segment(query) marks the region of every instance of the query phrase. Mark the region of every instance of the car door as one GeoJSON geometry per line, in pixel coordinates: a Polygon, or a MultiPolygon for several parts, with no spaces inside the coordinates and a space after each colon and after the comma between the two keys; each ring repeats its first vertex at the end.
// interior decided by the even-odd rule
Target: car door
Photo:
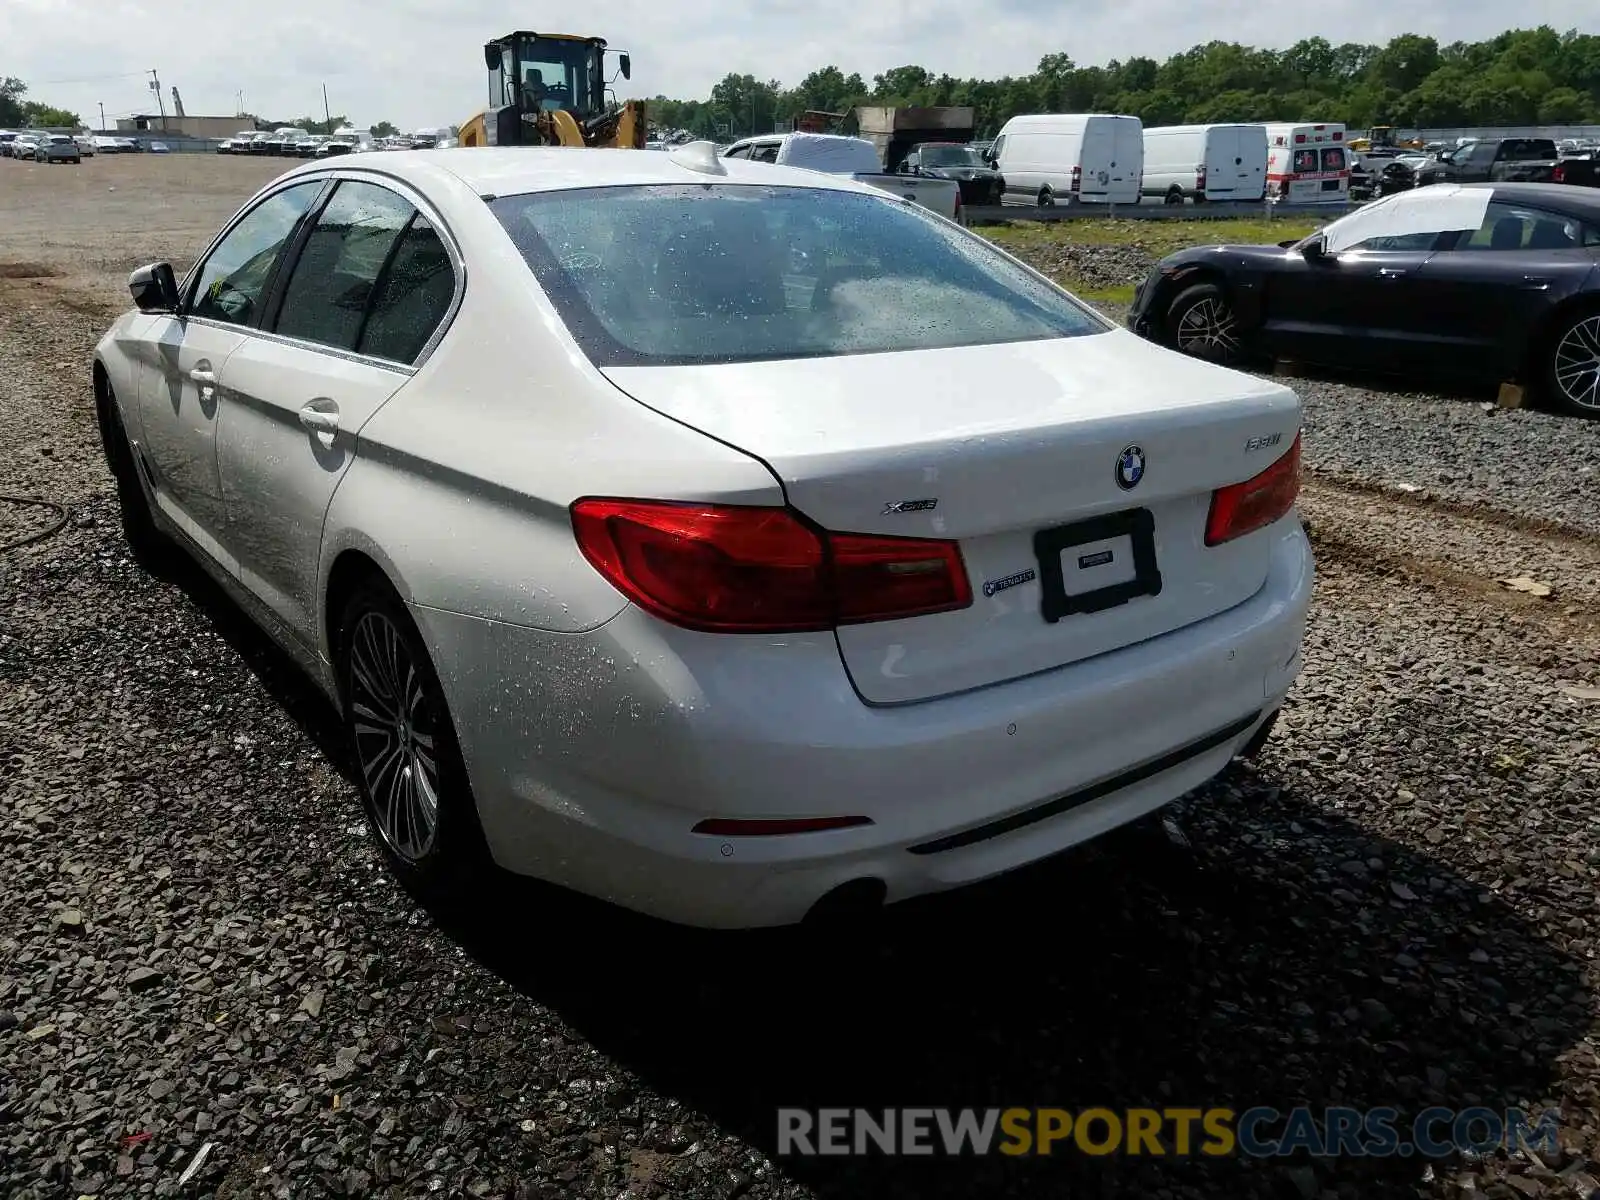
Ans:
{"type": "Polygon", "coordinates": [[[210,249],[187,282],[177,314],[154,317],[141,344],[137,403],[139,434],[137,450],[160,510],[208,554],[232,571],[233,565],[223,546],[224,511],[218,471],[216,441],[221,402],[220,375],[225,364],[251,334],[260,317],[262,303],[287,244],[325,185],[319,178],[275,191],[238,217],[210,249]]]}
{"type": "Polygon", "coordinates": [[[1596,267],[1594,248],[1600,241],[1592,227],[1573,217],[1521,204],[1489,202],[1479,229],[1454,237],[1452,245],[1431,257],[1420,271],[1418,301],[1429,315],[1428,349],[1439,364],[1466,375],[1483,375],[1497,379],[1507,377],[1521,367],[1528,336],[1549,309],[1582,288],[1596,267]]]}
{"type": "Polygon", "coordinates": [[[1357,365],[1380,372],[1401,370],[1430,325],[1426,314],[1418,310],[1418,273],[1441,238],[1437,231],[1376,235],[1324,256],[1284,263],[1284,269],[1268,276],[1264,286],[1262,336],[1273,352],[1287,358],[1333,365],[1357,365]]]}
{"type": "Polygon", "coordinates": [[[251,339],[228,360],[222,380],[228,403],[218,435],[218,466],[228,518],[227,543],[238,564],[239,580],[305,644],[316,646],[316,585],[324,517],[338,484],[356,452],[361,428],[410,378],[456,304],[461,276],[457,252],[421,199],[394,183],[342,178],[300,240],[259,337],[251,339]]]}

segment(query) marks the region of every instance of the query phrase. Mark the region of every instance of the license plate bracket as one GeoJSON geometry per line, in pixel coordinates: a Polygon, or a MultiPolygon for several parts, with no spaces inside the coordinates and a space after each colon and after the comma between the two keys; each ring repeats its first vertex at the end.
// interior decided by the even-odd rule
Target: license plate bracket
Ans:
{"type": "Polygon", "coordinates": [[[1160,595],[1163,581],[1156,561],[1153,513],[1140,507],[1035,532],[1033,540],[1041,586],[1041,614],[1047,623],[1056,623],[1066,616],[1097,612],[1121,605],[1138,597],[1160,595]],[[1073,547],[1126,536],[1129,540],[1135,577],[1100,589],[1068,595],[1062,569],[1062,554],[1073,547]]]}

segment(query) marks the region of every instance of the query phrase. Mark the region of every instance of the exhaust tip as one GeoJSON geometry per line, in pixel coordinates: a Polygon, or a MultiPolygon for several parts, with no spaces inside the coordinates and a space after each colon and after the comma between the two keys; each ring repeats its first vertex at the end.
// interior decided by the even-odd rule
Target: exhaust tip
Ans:
{"type": "Polygon", "coordinates": [[[845,924],[880,912],[884,906],[888,888],[882,880],[874,878],[860,878],[841,885],[827,892],[812,905],[802,922],[804,926],[813,927],[845,924]]]}

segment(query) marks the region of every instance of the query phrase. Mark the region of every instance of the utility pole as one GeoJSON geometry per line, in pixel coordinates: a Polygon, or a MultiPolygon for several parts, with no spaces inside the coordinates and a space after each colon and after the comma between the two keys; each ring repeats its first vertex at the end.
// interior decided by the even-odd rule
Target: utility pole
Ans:
{"type": "Polygon", "coordinates": [[[104,106],[103,102],[99,102],[100,119],[100,131],[103,135],[106,129],[105,122],[104,106]]]}
{"type": "Polygon", "coordinates": [[[326,133],[330,136],[333,132],[326,85],[324,82],[322,89],[324,102],[326,133]]]}
{"type": "Polygon", "coordinates": [[[167,128],[166,112],[158,74],[154,68],[148,72],[152,76],[151,89],[155,94],[158,104],[158,110],[160,114],[162,131],[165,132],[167,128]]]}

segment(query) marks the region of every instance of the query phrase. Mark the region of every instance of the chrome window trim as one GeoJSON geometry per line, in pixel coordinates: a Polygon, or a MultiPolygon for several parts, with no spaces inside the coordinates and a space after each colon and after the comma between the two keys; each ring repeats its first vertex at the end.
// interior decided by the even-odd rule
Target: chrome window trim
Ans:
{"type": "MultiPolygon", "coordinates": [[[[240,221],[273,196],[289,188],[311,182],[327,185],[342,180],[374,184],[395,192],[431,223],[449,253],[456,285],[448,308],[419,354],[410,364],[359,353],[300,338],[291,337],[255,327],[243,326],[179,312],[179,318],[205,326],[237,332],[278,344],[320,353],[354,363],[382,368],[409,376],[421,370],[451,327],[463,304],[467,281],[466,263],[456,236],[435,205],[408,183],[379,169],[339,166],[281,178],[254,195],[211,242],[186,275],[180,288],[184,310],[191,302],[191,288],[209,257],[240,221]]],[[[311,208],[320,209],[323,196],[319,193],[311,208]]]]}

